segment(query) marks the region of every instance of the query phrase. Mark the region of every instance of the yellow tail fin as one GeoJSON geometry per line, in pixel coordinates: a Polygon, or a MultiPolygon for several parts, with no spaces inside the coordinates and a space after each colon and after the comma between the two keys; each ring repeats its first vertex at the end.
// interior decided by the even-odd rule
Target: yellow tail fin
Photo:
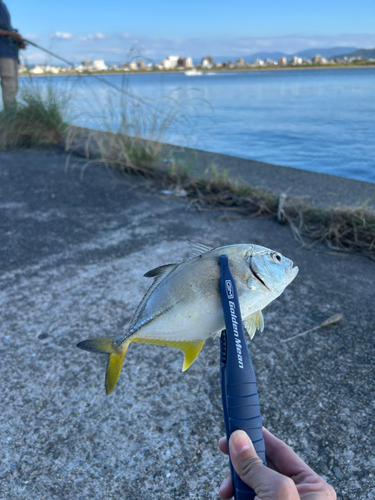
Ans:
{"type": "Polygon", "coordinates": [[[77,344],[78,348],[92,352],[103,353],[108,354],[108,358],[106,370],[105,384],[106,394],[109,395],[113,390],[118,380],[122,367],[125,355],[129,345],[130,341],[123,343],[116,347],[115,339],[106,337],[85,340],[77,344]]]}

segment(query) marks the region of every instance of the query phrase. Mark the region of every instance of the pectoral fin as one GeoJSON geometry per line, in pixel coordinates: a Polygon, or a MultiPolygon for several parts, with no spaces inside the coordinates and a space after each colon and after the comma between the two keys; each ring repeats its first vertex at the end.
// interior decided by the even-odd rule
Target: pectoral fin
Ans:
{"type": "Polygon", "coordinates": [[[262,332],[264,328],[264,321],[263,316],[261,311],[258,311],[252,315],[248,318],[246,318],[243,322],[243,324],[249,335],[251,340],[253,338],[257,329],[262,332]]]}
{"type": "Polygon", "coordinates": [[[184,361],[182,371],[187,370],[194,361],[200,352],[203,347],[205,340],[179,341],[157,339],[135,338],[133,336],[132,341],[135,342],[172,347],[178,349],[182,351],[184,355],[184,361]]]}

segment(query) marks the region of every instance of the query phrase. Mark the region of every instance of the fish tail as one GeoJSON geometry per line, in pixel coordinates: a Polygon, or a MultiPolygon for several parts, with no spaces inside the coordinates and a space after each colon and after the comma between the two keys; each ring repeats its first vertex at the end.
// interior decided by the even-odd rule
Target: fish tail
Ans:
{"type": "Polygon", "coordinates": [[[115,387],[119,377],[122,367],[125,355],[127,351],[130,341],[128,340],[124,342],[117,344],[116,339],[108,337],[100,337],[102,338],[90,339],[82,341],[77,344],[78,348],[92,352],[101,353],[106,353],[108,356],[106,371],[105,384],[106,394],[109,395],[115,387]]]}

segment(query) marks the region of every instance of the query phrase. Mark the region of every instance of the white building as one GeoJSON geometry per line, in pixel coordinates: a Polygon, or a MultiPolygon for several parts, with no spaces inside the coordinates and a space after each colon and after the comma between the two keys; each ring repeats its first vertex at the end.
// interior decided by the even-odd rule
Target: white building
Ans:
{"type": "Polygon", "coordinates": [[[58,74],[60,72],[60,68],[56,66],[48,65],[47,64],[44,68],[44,71],[47,72],[55,74],[58,74]]]}
{"type": "Polygon", "coordinates": [[[301,57],[295,56],[294,56],[291,61],[292,65],[301,65],[303,63],[303,59],[301,57]]]}
{"type": "Polygon", "coordinates": [[[264,66],[264,64],[265,64],[263,60],[259,59],[257,59],[254,61],[254,65],[257,66],[264,66]]]}
{"type": "Polygon", "coordinates": [[[104,60],[94,60],[92,64],[92,69],[98,71],[103,71],[108,69],[107,65],[105,64],[104,60]]]}
{"type": "Polygon", "coordinates": [[[39,65],[35,65],[37,66],[34,66],[34,68],[30,69],[30,73],[33,74],[43,74],[45,71],[43,67],[39,65]]]}
{"type": "Polygon", "coordinates": [[[180,59],[180,56],[175,56],[171,55],[173,56],[169,56],[164,60],[162,62],[163,69],[173,69],[177,68],[179,59],[180,59]]]}
{"type": "Polygon", "coordinates": [[[200,66],[203,68],[205,68],[209,69],[213,67],[213,61],[212,57],[208,56],[204,57],[203,56],[200,66]]]}
{"type": "Polygon", "coordinates": [[[315,55],[312,60],[313,64],[326,64],[328,63],[327,59],[323,57],[320,55],[315,55]]]}

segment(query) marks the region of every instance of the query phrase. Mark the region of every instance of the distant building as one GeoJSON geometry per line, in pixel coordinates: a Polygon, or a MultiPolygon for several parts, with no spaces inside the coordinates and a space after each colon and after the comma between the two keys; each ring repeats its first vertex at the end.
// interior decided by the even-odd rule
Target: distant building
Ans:
{"type": "Polygon", "coordinates": [[[130,62],[128,65],[129,70],[138,70],[138,66],[136,62],[130,62]]]}
{"type": "Polygon", "coordinates": [[[79,65],[75,66],[75,70],[79,72],[88,71],[104,71],[108,69],[107,65],[105,64],[104,60],[94,60],[96,61],[84,60],[86,61],[82,61],[81,65],[79,65]]]}
{"type": "Polygon", "coordinates": [[[236,65],[242,67],[245,65],[244,59],[241,57],[236,60],[236,65]]]}
{"type": "Polygon", "coordinates": [[[265,64],[265,62],[264,61],[260,59],[256,59],[254,62],[254,65],[257,66],[264,66],[265,64]]]}
{"type": "Polygon", "coordinates": [[[286,65],[287,63],[287,59],[286,57],[282,57],[278,60],[278,64],[282,66],[282,65],[286,65]]]}
{"type": "Polygon", "coordinates": [[[223,63],[218,62],[213,65],[217,68],[219,68],[223,67],[223,63]]]}
{"type": "Polygon", "coordinates": [[[139,60],[138,62],[137,60],[138,68],[141,69],[145,69],[146,65],[144,61],[143,60],[139,60]]]}
{"type": "Polygon", "coordinates": [[[43,74],[45,71],[43,67],[39,65],[34,66],[31,70],[30,68],[30,73],[33,74],[43,74]]]}
{"type": "Polygon", "coordinates": [[[161,62],[163,69],[170,70],[168,69],[173,69],[177,68],[178,62],[180,58],[179,56],[169,56],[164,60],[161,62]]]}
{"type": "Polygon", "coordinates": [[[104,71],[108,69],[107,65],[105,64],[104,60],[94,60],[92,64],[92,69],[95,71],[104,71]]]}
{"type": "Polygon", "coordinates": [[[315,64],[326,64],[328,62],[326,58],[325,58],[320,55],[315,55],[312,59],[312,63],[315,64]]]}
{"type": "Polygon", "coordinates": [[[267,59],[265,63],[267,65],[277,65],[277,62],[271,59],[267,59]]]}
{"type": "Polygon", "coordinates": [[[200,66],[203,68],[205,68],[209,69],[213,67],[214,63],[213,58],[210,56],[206,56],[202,58],[200,66]]]}
{"type": "Polygon", "coordinates": [[[54,74],[58,74],[60,72],[60,68],[56,66],[49,65],[45,65],[44,68],[44,72],[52,73],[54,74]]]}
{"type": "Polygon", "coordinates": [[[27,71],[27,67],[23,64],[19,64],[18,67],[18,73],[23,73],[27,71]]]}
{"type": "Polygon", "coordinates": [[[180,68],[192,68],[193,66],[192,58],[190,57],[186,57],[188,58],[180,58],[179,57],[177,66],[180,68]]]}
{"type": "Polygon", "coordinates": [[[303,59],[301,57],[295,56],[294,56],[291,61],[291,64],[294,65],[302,65],[303,59]]]}

